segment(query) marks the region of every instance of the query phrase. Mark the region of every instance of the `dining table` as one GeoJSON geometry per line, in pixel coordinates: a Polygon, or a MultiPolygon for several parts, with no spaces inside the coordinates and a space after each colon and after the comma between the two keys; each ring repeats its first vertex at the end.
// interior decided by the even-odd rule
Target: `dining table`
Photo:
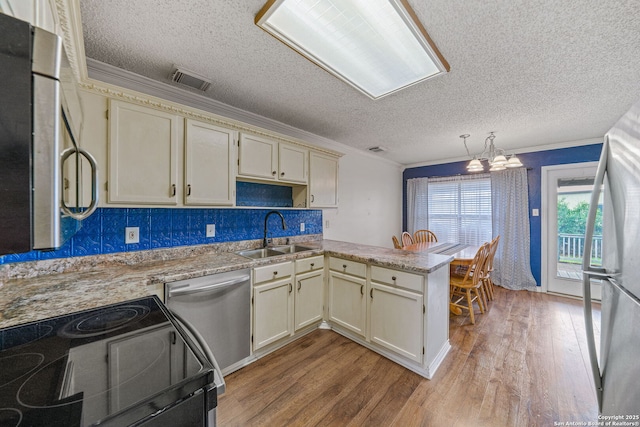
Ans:
{"type": "MultiPolygon", "coordinates": [[[[450,263],[450,270],[452,273],[457,269],[467,267],[472,264],[474,257],[481,246],[457,243],[439,242],[420,242],[407,245],[402,247],[403,250],[418,252],[425,252],[437,254],[452,255],[453,259],[450,263]]],[[[450,303],[450,310],[453,314],[460,315],[462,310],[450,303]]]]}

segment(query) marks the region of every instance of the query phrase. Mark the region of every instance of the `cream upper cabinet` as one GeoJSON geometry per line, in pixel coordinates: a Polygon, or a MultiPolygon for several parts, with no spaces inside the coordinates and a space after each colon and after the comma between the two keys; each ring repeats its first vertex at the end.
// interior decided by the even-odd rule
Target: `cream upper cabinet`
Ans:
{"type": "Polygon", "coordinates": [[[392,286],[372,282],[369,293],[370,303],[370,337],[371,341],[416,362],[422,362],[423,335],[422,331],[423,321],[423,295],[418,293],[392,286]]]}
{"type": "Polygon", "coordinates": [[[310,155],[309,197],[310,207],[338,207],[338,158],[317,153],[312,151],[310,155]]]}
{"type": "Polygon", "coordinates": [[[42,28],[53,33],[58,33],[54,16],[55,7],[51,0],[0,0],[0,12],[13,16],[21,20],[26,21],[37,27],[42,28]]]}
{"type": "Polygon", "coordinates": [[[323,319],[324,299],[324,256],[314,257],[296,260],[296,270],[294,300],[294,317],[295,323],[294,330],[297,331],[312,324],[319,322],[323,319]]]}
{"type": "Polygon", "coordinates": [[[329,284],[329,320],[355,333],[364,337],[366,332],[366,307],[367,301],[365,296],[366,292],[366,264],[359,263],[338,258],[330,257],[329,284]]]}
{"type": "Polygon", "coordinates": [[[177,157],[179,134],[182,130],[182,119],[177,115],[133,104],[110,100],[109,118],[108,173],[108,197],[110,203],[128,203],[177,205],[178,165],[177,157]]]}
{"type": "Polygon", "coordinates": [[[233,163],[235,156],[235,146],[236,132],[228,129],[197,121],[187,119],[185,133],[185,156],[184,205],[235,205],[235,185],[233,163]]]}
{"type": "Polygon", "coordinates": [[[306,183],[308,176],[308,149],[278,142],[269,139],[241,133],[240,138],[238,158],[238,176],[262,180],[298,183],[306,183]]]}
{"type": "Polygon", "coordinates": [[[308,150],[304,148],[282,143],[279,143],[279,170],[278,179],[284,181],[302,183],[307,183],[308,175],[308,150]]]}

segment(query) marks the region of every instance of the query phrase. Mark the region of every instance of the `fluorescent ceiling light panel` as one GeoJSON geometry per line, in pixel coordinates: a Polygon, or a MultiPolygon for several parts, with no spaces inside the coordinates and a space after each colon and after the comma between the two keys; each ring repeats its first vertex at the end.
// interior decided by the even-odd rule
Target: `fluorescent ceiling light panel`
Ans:
{"type": "Polygon", "coordinates": [[[372,98],[376,99],[450,70],[449,65],[439,52],[412,10],[405,0],[270,0],[257,15],[255,23],[269,33],[318,65],[372,98]]]}

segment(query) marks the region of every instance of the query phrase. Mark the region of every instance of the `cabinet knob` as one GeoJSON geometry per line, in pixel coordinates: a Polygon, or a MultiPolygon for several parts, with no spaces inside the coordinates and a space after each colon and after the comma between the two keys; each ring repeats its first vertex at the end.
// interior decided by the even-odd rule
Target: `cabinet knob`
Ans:
{"type": "Polygon", "coordinates": [[[176,186],[177,185],[173,184],[171,186],[171,191],[172,197],[176,196],[176,186]]]}
{"type": "Polygon", "coordinates": [[[279,175],[284,176],[285,174],[285,172],[281,172],[281,174],[279,175]]]}
{"type": "Polygon", "coordinates": [[[361,285],[361,294],[363,297],[364,293],[364,285],[361,285]]]}
{"type": "Polygon", "coordinates": [[[298,289],[297,287],[298,292],[300,291],[301,287],[301,281],[298,281],[298,289]]]}
{"type": "Polygon", "coordinates": [[[275,171],[276,170],[272,171],[272,175],[274,176],[278,173],[275,171]]]}
{"type": "Polygon", "coordinates": [[[187,186],[187,196],[190,196],[191,194],[191,186],[189,183],[187,186]]]}
{"type": "Polygon", "coordinates": [[[293,287],[291,283],[289,283],[289,293],[291,293],[293,289],[293,287]]]}
{"type": "Polygon", "coordinates": [[[314,267],[314,263],[310,263],[310,266],[313,267],[314,267]]]}
{"type": "Polygon", "coordinates": [[[372,300],[373,298],[373,287],[370,291],[370,296],[372,300]]]}
{"type": "Polygon", "coordinates": [[[396,281],[396,276],[392,276],[391,280],[392,279],[394,281],[396,281]]]}
{"type": "Polygon", "coordinates": [[[344,268],[342,269],[345,269],[347,268],[347,265],[345,264],[344,263],[342,267],[344,268]]]}
{"type": "Polygon", "coordinates": [[[273,273],[274,276],[278,274],[277,270],[276,272],[275,270],[273,273]]]}

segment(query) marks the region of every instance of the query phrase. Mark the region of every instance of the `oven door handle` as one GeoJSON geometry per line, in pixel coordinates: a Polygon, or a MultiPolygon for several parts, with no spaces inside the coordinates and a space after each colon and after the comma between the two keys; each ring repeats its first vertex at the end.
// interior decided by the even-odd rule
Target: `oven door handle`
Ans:
{"type": "Polygon", "coordinates": [[[213,284],[198,287],[192,286],[188,284],[176,286],[168,285],[169,289],[168,296],[170,298],[180,295],[184,295],[205,292],[217,291],[226,288],[251,280],[249,275],[245,275],[243,276],[238,276],[226,281],[211,283],[213,284]]]}
{"type": "Polygon", "coordinates": [[[205,340],[195,327],[174,311],[169,310],[171,313],[180,323],[194,338],[204,354],[214,368],[214,381],[218,396],[222,394],[226,391],[226,384],[223,377],[222,372],[210,348],[207,344],[205,340]]]}

